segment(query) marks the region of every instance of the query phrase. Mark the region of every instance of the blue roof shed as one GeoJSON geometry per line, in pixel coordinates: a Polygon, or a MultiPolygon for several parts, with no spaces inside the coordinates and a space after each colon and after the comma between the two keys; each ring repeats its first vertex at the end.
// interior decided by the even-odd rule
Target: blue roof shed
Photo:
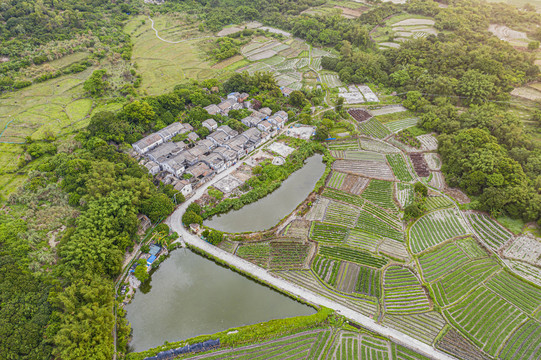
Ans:
{"type": "Polygon", "coordinates": [[[156,260],[156,256],[150,256],[148,260],[147,261],[147,266],[151,266],[154,261],[156,260]]]}

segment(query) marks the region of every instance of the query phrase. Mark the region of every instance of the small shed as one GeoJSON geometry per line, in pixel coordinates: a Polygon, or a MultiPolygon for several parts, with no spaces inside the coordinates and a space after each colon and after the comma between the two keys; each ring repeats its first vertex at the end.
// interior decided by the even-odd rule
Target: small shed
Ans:
{"type": "Polygon", "coordinates": [[[153,255],[149,257],[147,261],[147,265],[149,268],[156,259],[156,256],[154,255],[153,255]]]}

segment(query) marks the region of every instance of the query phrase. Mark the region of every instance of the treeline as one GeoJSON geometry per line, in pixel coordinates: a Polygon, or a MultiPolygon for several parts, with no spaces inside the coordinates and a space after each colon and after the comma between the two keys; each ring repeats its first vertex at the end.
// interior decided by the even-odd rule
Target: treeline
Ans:
{"type": "MultiPolygon", "coordinates": [[[[20,88],[23,84],[18,78],[20,70],[31,65],[39,65],[74,52],[83,51],[93,49],[98,57],[109,50],[122,54],[124,58],[128,59],[132,56],[129,36],[122,31],[123,22],[128,18],[128,14],[138,12],[139,2],[128,0],[113,2],[102,0],[81,1],[71,0],[64,0],[46,1],[40,0],[35,2],[19,1],[13,1],[3,2],[0,6],[0,44],[0,91],[20,88]]],[[[63,71],[73,72],[82,71],[80,66],[63,71]]]]}

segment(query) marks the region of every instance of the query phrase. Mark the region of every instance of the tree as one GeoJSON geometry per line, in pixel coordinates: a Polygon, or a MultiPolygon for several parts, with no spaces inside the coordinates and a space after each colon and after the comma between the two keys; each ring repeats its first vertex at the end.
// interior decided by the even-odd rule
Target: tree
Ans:
{"type": "Polygon", "coordinates": [[[141,208],[142,213],[148,216],[152,222],[157,222],[161,218],[167,217],[169,215],[173,212],[175,206],[169,197],[163,193],[159,193],[151,197],[143,202],[141,208]]]}
{"type": "Polygon", "coordinates": [[[336,107],[335,107],[337,112],[341,112],[343,108],[344,101],[345,99],[341,96],[339,96],[336,103],[336,107]]]}
{"type": "Polygon", "coordinates": [[[223,240],[223,236],[224,236],[222,232],[216,230],[212,230],[208,236],[207,239],[211,244],[216,245],[220,244],[223,240]]]}
{"type": "Polygon", "coordinates": [[[537,50],[539,47],[539,43],[540,45],[539,41],[535,40],[537,41],[530,41],[528,44],[528,49],[531,50],[537,50]]]}
{"type": "Polygon", "coordinates": [[[477,104],[489,99],[494,95],[495,87],[495,77],[490,75],[483,74],[479,70],[473,69],[466,72],[459,81],[458,88],[458,92],[461,96],[465,97],[464,102],[468,104],[472,103],[477,104]]]}
{"type": "Polygon", "coordinates": [[[120,115],[124,118],[129,122],[136,125],[141,125],[147,128],[154,119],[156,114],[150,105],[145,101],[141,101],[137,100],[124,106],[120,115]]]}
{"type": "Polygon", "coordinates": [[[194,212],[192,211],[187,211],[183,214],[182,219],[183,224],[187,225],[188,226],[195,223],[201,225],[203,221],[202,217],[194,212]]]}
{"type": "Polygon", "coordinates": [[[300,108],[302,108],[306,101],[305,95],[300,91],[296,90],[292,91],[289,97],[289,103],[293,106],[300,108]]]}
{"type": "Polygon", "coordinates": [[[84,82],[83,89],[88,92],[93,96],[98,97],[104,94],[108,87],[109,87],[109,83],[105,80],[107,76],[106,70],[101,69],[99,70],[95,70],[88,79],[84,82]]]}
{"type": "Polygon", "coordinates": [[[149,277],[150,276],[148,272],[147,271],[147,266],[145,265],[138,265],[135,270],[134,272],[134,276],[140,281],[142,282],[146,281],[149,277]]]}

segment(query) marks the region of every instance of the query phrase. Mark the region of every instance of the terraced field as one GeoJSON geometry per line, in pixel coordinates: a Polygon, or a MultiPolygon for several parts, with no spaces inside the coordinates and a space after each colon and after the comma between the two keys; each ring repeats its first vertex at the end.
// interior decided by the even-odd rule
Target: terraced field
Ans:
{"type": "Polygon", "coordinates": [[[391,134],[391,131],[378,121],[374,118],[373,118],[365,122],[359,124],[359,129],[362,134],[373,137],[378,139],[382,139],[386,137],[391,134]]]}
{"type": "Polygon", "coordinates": [[[498,249],[506,242],[512,237],[512,234],[494,220],[486,215],[475,213],[469,213],[468,216],[469,221],[476,233],[479,237],[485,244],[493,249],[498,249]]]}
{"type": "Polygon", "coordinates": [[[420,218],[412,227],[410,231],[410,248],[415,253],[419,253],[448,239],[459,236],[464,235],[468,233],[466,226],[462,223],[462,219],[451,210],[442,210],[430,213],[420,218]]]}
{"type": "MultiPolygon", "coordinates": [[[[521,325],[521,323],[527,320],[527,316],[516,307],[484,287],[479,287],[460,302],[444,310],[445,316],[454,326],[460,330],[475,344],[492,356],[496,355],[498,349],[503,343],[506,337],[521,325]]],[[[530,338],[529,342],[538,342],[538,338],[534,339],[530,338]]]]}
{"type": "Polygon", "coordinates": [[[323,221],[329,223],[331,223],[347,227],[353,228],[357,222],[359,216],[360,210],[357,208],[335,201],[331,201],[325,213],[323,221]]]}
{"type": "Polygon", "coordinates": [[[342,226],[327,224],[326,223],[314,222],[312,226],[310,236],[313,240],[321,243],[330,244],[340,244],[344,242],[348,234],[349,230],[342,226]]]}
{"type": "Polygon", "coordinates": [[[391,167],[394,174],[399,181],[409,182],[413,180],[413,177],[409,170],[408,166],[405,161],[401,154],[388,154],[386,156],[387,160],[391,167]]]}
{"type": "Polygon", "coordinates": [[[387,260],[377,257],[373,256],[366,252],[338,246],[333,247],[325,246],[320,246],[319,251],[321,255],[339,260],[343,260],[352,262],[357,264],[369,266],[378,269],[382,267],[387,264],[387,260]]]}
{"type": "Polygon", "coordinates": [[[395,229],[391,227],[385,222],[381,219],[370,213],[366,211],[362,210],[360,213],[359,219],[356,228],[362,231],[370,233],[399,241],[404,241],[404,233],[400,230],[395,229]]]}
{"type": "Polygon", "coordinates": [[[403,314],[420,313],[425,312],[430,310],[428,298],[416,276],[409,269],[397,266],[392,266],[386,269],[384,276],[384,297],[385,311],[391,313],[399,313],[403,314]]]}
{"type": "Polygon", "coordinates": [[[393,191],[394,187],[392,182],[372,179],[364,191],[361,195],[364,199],[368,200],[377,205],[385,209],[393,211],[398,210],[393,200],[393,191]]]}

